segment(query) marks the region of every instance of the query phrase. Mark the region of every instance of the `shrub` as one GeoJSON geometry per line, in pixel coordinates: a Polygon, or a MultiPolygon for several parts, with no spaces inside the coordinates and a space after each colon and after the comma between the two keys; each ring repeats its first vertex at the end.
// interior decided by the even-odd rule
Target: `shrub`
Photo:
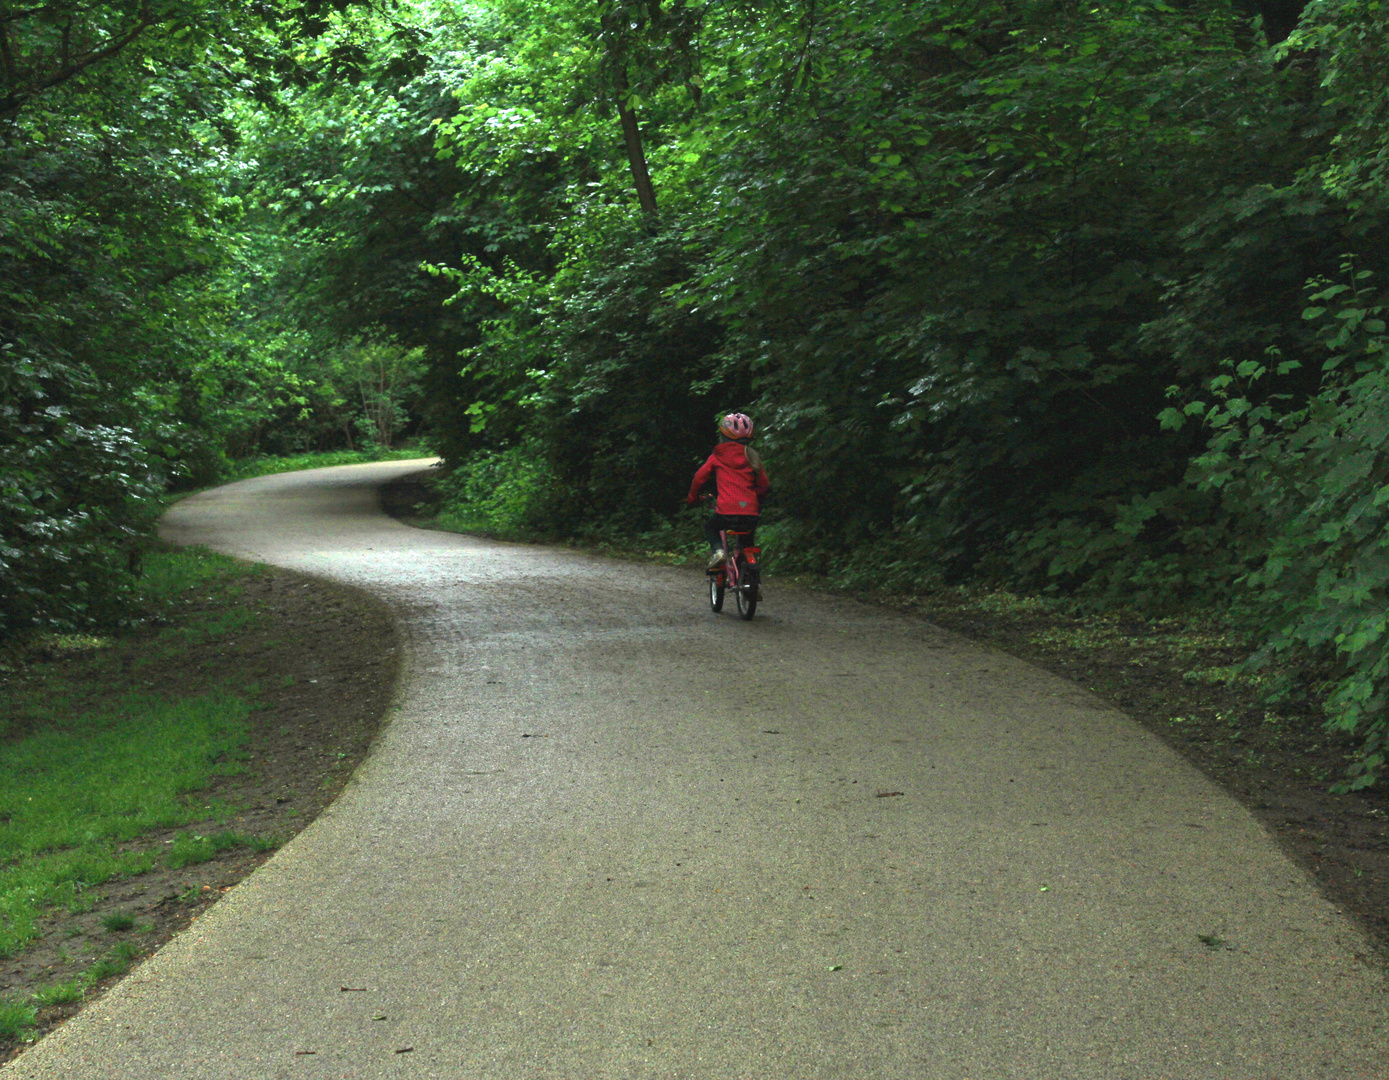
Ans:
{"type": "MultiPolygon", "coordinates": [[[[1349,260],[1343,268],[1347,283],[1313,282],[1304,319],[1317,325],[1328,352],[1321,390],[1296,409],[1277,395],[1257,399],[1258,384],[1270,374],[1266,365],[1246,360],[1212,382],[1216,403],[1193,402],[1185,412],[1202,415],[1214,433],[1206,453],[1193,463],[1192,477],[1200,488],[1219,491],[1227,508],[1242,525],[1253,569],[1239,579],[1241,618],[1260,644],[1249,664],[1257,668],[1276,664],[1282,675],[1272,681],[1274,695],[1290,693],[1297,668],[1330,662],[1331,678],[1326,706],[1329,727],[1363,736],[1361,751],[1341,788],[1356,789],[1373,784],[1389,756],[1389,463],[1389,376],[1383,303],[1377,301],[1369,270],[1356,272],[1349,260]]],[[[1276,374],[1288,374],[1298,363],[1274,358],[1276,374]]],[[[1182,423],[1181,414],[1169,409],[1163,419],[1172,427],[1182,423]]]]}

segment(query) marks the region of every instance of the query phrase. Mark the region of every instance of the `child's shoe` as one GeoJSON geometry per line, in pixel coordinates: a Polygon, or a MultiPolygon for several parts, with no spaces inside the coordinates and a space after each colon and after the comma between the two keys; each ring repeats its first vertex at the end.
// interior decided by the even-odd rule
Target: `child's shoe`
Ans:
{"type": "Polygon", "coordinates": [[[714,550],[711,554],[707,566],[707,570],[716,570],[724,566],[727,557],[724,549],[720,548],[714,550]]]}

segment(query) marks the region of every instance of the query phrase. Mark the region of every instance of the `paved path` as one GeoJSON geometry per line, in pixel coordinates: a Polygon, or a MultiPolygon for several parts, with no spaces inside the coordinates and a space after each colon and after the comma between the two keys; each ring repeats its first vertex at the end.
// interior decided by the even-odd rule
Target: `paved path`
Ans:
{"type": "Polygon", "coordinates": [[[377,512],[373,486],[413,467],[399,462],[260,478],[195,496],[169,513],[168,535],[362,586],[396,605],[409,647],[397,711],[356,779],[325,815],[111,993],[3,1070],[3,1078],[236,1080],[419,1077],[543,1080],[843,1078],[847,1080],[1382,1080],[1389,1075],[1383,980],[1353,957],[1365,944],[1241,808],[1140,728],[1071,684],[910,619],[773,585],[754,624],[709,614],[698,572],[637,566],[543,547],[496,544],[404,527],[377,512]]]}

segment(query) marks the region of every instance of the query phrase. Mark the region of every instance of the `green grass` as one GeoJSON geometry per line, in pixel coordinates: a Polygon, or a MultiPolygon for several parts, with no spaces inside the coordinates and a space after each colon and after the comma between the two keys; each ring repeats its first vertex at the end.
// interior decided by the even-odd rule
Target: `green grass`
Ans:
{"type": "MultiPolygon", "coordinates": [[[[211,640],[242,630],[256,621],[256,614],[243,608],[233,608],[225,611],[206,614],[164,631],[158,645],[177,652],[186,651],[211,640]]],[[[157,652],[144,666],[150,666],[158,660],[157,652]]]]}
{"type": "Polygon", "coordinates": [[[406,446],[393,450],[343,450],[300,454],[286,457],[256,457],[235,462],[232,479],[244,479],[257,476],[335,466],[394,460],[404,460],[432,456],[432,452],[426,448],[418,446],[406,446]]]}
{"type": "Polygon", "coordinates": [[[34,993],[31,998],[35,1005],[42,1007],[65,1004],[81,1000],[85,995],[89,985],[83,976],[45,987],[34,993]]]}
{"type": "Polygon", "coordinates": [[[33,1004],[0,999],[0,1039],[24,1039],[34,1024],[37,1010],[33,1004]]]}
{"type": "Polygon", "coordinates": [[[131,942],[118,942],[107,955],[77,977],[44,987],[31,995],[31,1000],[36,1007],[43,1007],[71,1003],[83,999],[92,987],[106,978],[124,973],[141,953],[140,947],[131,942]]]}
{"type": "Polygon", "coordinates": [[[114,912],[102,917],[101,924],[105,930],[112,933],[121,932],[132,929],[136,924],[134,917],[124,912],[114,912]]]}
{"type": "Polygon", "coordinates": [[[72,1003],[82,1000],[93,986],[107,978],[124,973],[142,950],[132,942],[118,942],[107,954],[79,976],[44,987],[33,993],[27,1001],[0,998],[0,1038],[27,1041],[34,1036],[38,1008],[72,1003]]]}
{"type": "MultiPolygon", "coordinates": [[[[94,906],[96,885],[151,869],[158,856],[138,843],[149,833],[224,817],[231,808],[189,797],[215,777],[242,770],[255,687],[210,684],[206,692],[179,697],[128,688],[192,646],[238,630],[257,619],[256,613],[235,605],[236,581],[252,569],[202,550],[155,552],[146,563],[150,597],[169,611],[174,624],[124,650],[120,638],[90,642],[76,661],[31,666],[0,713],[0,958],[13,954],[36,936],[39,918],[54,906],[78,913],[94,906]],[[180,611],[181,599],[213,600],[210,611],[180,611]]],[[[198,842],[158,850],[174,866],[200,860],[198,842]]],[[[249,839],[209,841],[231,847],[249,839]]]]}
{"type": "Polygon", "coordinates": [[[153,864],[149,853],[117,851],[116,845],[153,831],[205,819],[225,809],[192,804],[183,796],[204,786],[215,775],[237,771],[240,766],[252,702],[232,694],[212,694],[171,702],[150,694],[127,694],[101,707],[72,716],[62,727],[50,728],[0,746],[0,956],[10,954],[34,936],[35,923],[44,908],[55,904],[81,911],[84,890],[123,875],[141,872],[153,864]]]}
{"type": "Polygon", "coordinates": [[[236,596],[235,582],[238,578],[255,571],[255,567],[200,547],[153,549],[143,559],[140,580],[141,594],[148,603],[161,605],[188,598],[194,591],[211,592],[221,596],[236,596]]]}
{"type": "Polygon", "coordinates": [[[106,978],[124,973],[141,952],[139,946],[131,942],[118,942],[112,949],[108,956],[99,961],[81,977],[90,986],[106,978]]]}
{"type": "Polygon", "coordinates": [[[257,852],[271,851],[279,847],[279,841],[230,831],[222,831],[208,836],[181,834],[177,836],[165,856],[165,864],[173,869],[209,861],[224,852],[237,847],[245,847],[257,852]]]}
{"type": "Polygon", "coordinates": [[[0,747],[0,866],[27,855],[74,848],[100,840],[129,840],[151,830],[187,823],[187,803],[181,796],[204,785],[211,776],[238,771],[251,703],[241,696],[213,694],[172,702],[153,694],[131,693],[68,719],[66,723],[0,747]]]}

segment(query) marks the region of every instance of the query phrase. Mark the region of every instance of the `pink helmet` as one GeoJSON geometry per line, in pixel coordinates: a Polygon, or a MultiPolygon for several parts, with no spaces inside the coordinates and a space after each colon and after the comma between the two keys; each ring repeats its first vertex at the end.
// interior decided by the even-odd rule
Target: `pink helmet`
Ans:
{"type": "Polygon", "coordinates": [[[720,424],[720,432],[728,438],[734,440],[751,438],[754,430],[753,421],[747,415],[740,413],[733,413],[724,417],[720,424]]]}

